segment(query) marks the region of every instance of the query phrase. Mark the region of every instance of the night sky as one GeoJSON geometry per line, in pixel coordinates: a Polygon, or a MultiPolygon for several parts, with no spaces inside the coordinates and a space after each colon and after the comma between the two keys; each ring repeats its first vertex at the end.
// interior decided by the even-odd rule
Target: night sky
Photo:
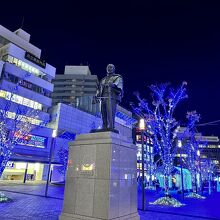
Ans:
{"type": "MultiPolygon", "coordinates": [[[[184,101],[177,110],[177,116],[182,122],[187,110],[195,110],[202,115],[201,123],[212,121],[220,119],[220,12],[220,6],[207,0],[204,4],[200,1],[164,1],[153,3],[157,1],[146,1],[142,3],[113,5],[104,1],[106,5],[96,5],[90,0],[91,4],[86,3],[70,5],[58,5],[53,7],[60,7],[59,12],[52,15],[42,13],[24,16],[23,29],[31,34],[31,43],[42,49],[42,57],[49,63],[57,68],[57,74],[62,74],[65,65],[72,65],[89,64],[92,74],[97,74],[100,79],[106,73],[105,68],[108,63],[115,64],[117,73],[123,75],[124,79],[125,95],[123,103],[127,108],[130,101],[134,101],[133,91],[140,91],[142,95],[148,97],[149,92],[148,85],[153,83],[170,82],[175,86],[184,81],[188,81],[188,100],[184,101]]],[[[0,15],[0,24],[13,31],[19,28],[22,22],[22,15],[11,14],[0,15]]],[[[220,135],[220,125],[208,126],[202,129],[207,134],[220,135]]]]}

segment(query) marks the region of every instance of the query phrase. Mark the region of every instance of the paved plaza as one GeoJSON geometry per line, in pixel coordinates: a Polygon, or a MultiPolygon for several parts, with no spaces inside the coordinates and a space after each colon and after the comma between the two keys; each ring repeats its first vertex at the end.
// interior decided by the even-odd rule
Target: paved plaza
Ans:
{"type": "MultiPolygon", "coordinates": [[[[190,216],[205,217],[207,218],[220,219],[220,212],[219,205],[220,197],[220,193],[216,193],[216,192],[209,196],[207,192],[203,194],[206,196],[206,199],[193,199],[187,198],[183,199],[181,194],[177,194],[176,192],[171,192],[172,196],[185,205],[181,207],[177,208],[168,207],[162,206],[158,206],[150,205],[149,202],[153,202],[158,198],[163,196],[163,192],[156,194],[156,192],[154,191],[147,191],[146,194],[146,209],[149,210],[156,212],[165,213],[165,212],[178,214],[178,218],[179,220],[179,215],[186,216],[184,217],[190,216]]],[[[139,191],[138,202],[138,208],[141,208],[141,198],[140,193],[139,191]]]]}
{"type": "MultiPolygon", "coordinates": [[[[15,201],[11,203],[4,203],[0,204],[0,219],[3,220],[13,219],[20,220],[32,219],[34,220],[53,219],[57,219],[62,210],[64,186],[60,185],[51,185],[49,189],[49,197],[45,199],[44,195],[45,183],[40,183],[36,184],[30,183],[25,184],[19,183],[14,183],[0,182],[0,188],[3,193],[15,201]]],[[[183,202],[187,205],[180,208],[154,207],[156,206],[147,205],[149,201],[153,201],[161,195],[156,194],[152,191],[146,191],[147,211],[144,212],[140,211],[139,212],[141,216],[141,220],[174,220],[189,220],[216,219],[220,219],[220,208],[219,210],[220,193],[216,193],[210,196],[205,200],[199,200],[185,199],[183,202]]],[[[181,200],[180,196],[173,195],[179,198],[177,199],[181,200]]],[[[140,205],[140,196],[139,194],[139,207],[140,205]]]]}

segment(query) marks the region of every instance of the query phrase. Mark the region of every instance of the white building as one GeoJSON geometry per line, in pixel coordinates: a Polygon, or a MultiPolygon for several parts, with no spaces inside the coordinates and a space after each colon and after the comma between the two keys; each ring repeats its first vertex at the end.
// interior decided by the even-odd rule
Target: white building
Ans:
{"type": "Polygon", "coordinates": [[[65,66],[65,70],[63,74],[56,75],[55,79],[53,80],[54,86],[54,93],[52,94],[53,100],[53,104],[62,103],[76,107],[88,112],[94,113],[95,115],[98,111],[99,106],[96,104],[92,104],[93,97],[96,95],[97,88],[98,84],[98,80],[97,75],[92,75],[89,66],[65,66]]]}
{"type": "Polygon", "coordinates": [[[13,119],[17,111],[18,107],[25,111],[21,113],[22,117],[29,117],[31,124],[36,125],[36,126],[32,133],[20,139],[19,145],[15,146],[11,159],[13,162],[13,166],[5,170],[4,174],[4,178],[21,180],[24,175],[24,171],[28,162],[30,162],[29,167],[29,174],[34,174],[36,179],[42,180],[44,169],[44,163],[48,161],[48,154],[50,149],[51,133],[51,129],[41,125],[43,125],[50,120],[50,116],[48,110],[52,105],[51,93],[53,92],[53,85],[51,82],[55,75],[56,69],[52,66],[41,59],[41,50],[30,43],[30,34],[21,29],[14,32],[12,32],[0,25],[0,111],[7,111],[7,117],[13,119]],[[6,103],[10,103],[10,109],[5,109],[6,103]],[[33,117],[28,112],[38,112],[33,117]]]}

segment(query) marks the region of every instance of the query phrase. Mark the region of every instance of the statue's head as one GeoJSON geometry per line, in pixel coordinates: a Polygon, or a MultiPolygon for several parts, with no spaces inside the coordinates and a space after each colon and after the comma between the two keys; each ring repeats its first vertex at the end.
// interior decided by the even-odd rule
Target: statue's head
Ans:
{"type": "Polygon", "coordinates": [[[108,64],[106,69],[107,71],[108,76],[110,74],[114,74],[115,72],[115,66],[112,64],[108,64]]]}

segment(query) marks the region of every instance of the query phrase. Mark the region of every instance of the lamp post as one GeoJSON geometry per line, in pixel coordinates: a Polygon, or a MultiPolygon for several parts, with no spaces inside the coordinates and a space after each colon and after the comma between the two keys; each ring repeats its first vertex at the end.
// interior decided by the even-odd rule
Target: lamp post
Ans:
{"type": "Polygon", "coordinates": [[[137,156],[138,164],[138,168],[137,166],[138,170],[138,178],[140,178],[141,166],[140,164],[141,160],[141,154],[142,153],[138,152],[137,156]]]}
{"type": "Polygon", "coordinates": [[[54,146],[54,142],[57,135],[57,130],[53,130],[52,135],[52,137],[50,149],[49,160],[49,164],[47,176],[47,181],[45,191],[45,197],[49,196],[48,195],[48,189],[50,177],[51,171],[51,163],[53,150],[54,146]]]}
{"type": "Polygon", "coordinates": [[[183,200],[184,198],[184,187],[183,174],[183,170],[182,166],[183,168],[182,159],[182,144],[181,140],[178,140],[178,146],[180,149],[180,159],[181,173],[181,178],[182,192],[183,200]]]}
{"type": "Polygon", "coordinates": [[[145,186],[144,182],[145,184],[144,175],[144,137],[145,125],[145,121],[144,119],[140,119],[139,124],[139,129],[141,132],[141,136],[142,152],[142,208],[143,212],[145,208],[145,186]]]}
{"type": "Polygon", "coordinates": [[[28,163],[27,161],[26,166],[24,176],[23,183],[26,183],[27,175],[28,167],[28,163]]]}

